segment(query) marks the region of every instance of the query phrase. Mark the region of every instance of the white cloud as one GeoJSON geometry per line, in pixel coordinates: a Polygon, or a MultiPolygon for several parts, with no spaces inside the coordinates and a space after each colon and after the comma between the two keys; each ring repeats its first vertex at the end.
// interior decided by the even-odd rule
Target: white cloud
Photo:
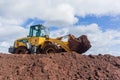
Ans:
{"type": "Polygon", "coordinates": [[[57,6],[49,9],[47,11],[45,14],[46,15],[46,19],[47,23],[53,23],[57,25],[57,24],[61,25],[61,27],[64,22],[64,25],[67,24],[73,24],[77,22],[77,18],[74,17],[75,14],[74,11],[73,7],[68,4],[61,4],[57,6]],[[58,22],[59,22],[60,23],[58,23],[58,22]]]}
{"type": "Polygon", "coordinates": [[[12,46],[15,39],[22,37],[25,37],[27,35],[28,29],[26,29],[20,26],[20,25],[22,21],[20,20],[15,19],[11,18],[1,18],[0,16],[0,52],[7,52],[9,47],[10,47],[10,44],[12,46]]]}
{"type": "Polygon", "coordinates": [[[73,6],[74,6],[75,10],[77,15],[84,16],[91,14],[102,16],[100,15],[113,15],[111,16],[115,15],[119,15],[120,13],[120,8],[119,10],[120,5],[118,4],[120,4],[120,0],[114,0],[116,1],[112,0],[107,1],[109,0],[91,0],[93,1],[87,0],[75,0],[77,1],[72,0],[71,1],[67,1],[73,6]]]}
{"type": "Polygon", "coordinates": [[[74,15],[75,17],[74,8],[72,6],[66,3],[66,5],[64,2],[60,4],[56,5],[53,5],[52,2],[51,2],[47,0],[40,0],[32,1],[34,0],[29,0],[21,1],[23,0],[18,0],[16,4],[16,0],[12,0],[10,1],[2,1],[0,5],[0,13],[1,11],[0,15],[6,17],[22,18],[23,20],[28,18],[32,18],[36,17],[46,21],[46,22],[50,24],[51,23],[57,24],[56,23],[56,22],[60,24],[61,23],[62,25],[62,23],[66,24],[70,24],[70,25],[75,23],[77,20],[76,16],[75,18],[74,15]]]}
{"type": "Polygon", "coordinates": [[[5,42],[7,41],[3,41],[0,46],[5,47],[11,46],[9,45],[10,43],[5,42]]]}
{"type": "MultiPolygon", "coordinates": [[[[26,29],[18,25],[15,25],[13,20],[13,23],[11,22],[11,19],[10,22],[11,22],[11,24],[8,23],[5,24],[4,23],[1,23],[1,25],[0,25],[0,37],[1,37],[0,41],[9,40],[9,39],[14,39],[17,38],[18,36],[20,37],[20,36],[22,36],[28,32],[27,29],[26,29]],[[11,25],[12,24],[12,25],[11,25]]],[[[4,20],[6,22],[8,21],[9,22],[8,20],[6,21],[6,20],[4,20]]]]}
{"type": "Polygon", "coordinates": [[[9,41],[4,41],[0,42],[0,52],[4,52],[8,53],[8,51],[9,47],[13,45],[13,42],[9,41]]]}
{"type": "Polygon", "coordinates": [[[51,31],[50,33],[50,37],[54,38],[67,35],[69,34],[69,32],[68,28],[63,28],[55,31],[51,31]]]}
{"type": "Polygon", "coordinates": [[[23,20],[28,18],[32,18],[36,17],[46,21],[48,24],[63,25],[63,24],[68,25],[75,24],[73,23],[77,22],[77,18],[74,16],[84,16],[93,14],[94,15],[100,15],[98,16],[105,15],[109,15],[113,16],[118,15],[120,14],[120,0],[105,0],[91,0],[93,1],[87,0],[75,0],[77,1],[71,0],[39,0],[34,1],[32,0],[17,0],[17,3],[16,0],[7,1],[5,0],[1,0],[0,3],[0,16],[16,18],[16,19],[20,18],[24,19],[23,20]]]}

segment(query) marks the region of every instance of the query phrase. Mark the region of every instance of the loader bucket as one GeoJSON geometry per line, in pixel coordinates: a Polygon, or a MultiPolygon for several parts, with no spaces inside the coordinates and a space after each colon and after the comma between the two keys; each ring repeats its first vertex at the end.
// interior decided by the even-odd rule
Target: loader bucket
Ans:
{"type": "Polygon", "coordinates": [[[76,52],[80,54],[85,53],[90,47],[91,49],[91,45],[90,42],[87,37],[86,35],[83,35],[77,38],[75,36],[71,35],[70,36],[68,42],[69,43],[69,47],[71,50],[76,52]]]}

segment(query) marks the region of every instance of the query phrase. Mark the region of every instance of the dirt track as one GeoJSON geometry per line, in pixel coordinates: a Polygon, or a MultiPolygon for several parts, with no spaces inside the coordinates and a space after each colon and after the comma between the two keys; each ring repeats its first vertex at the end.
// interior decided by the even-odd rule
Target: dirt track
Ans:
{"type": "Polygon", "coordinates": [[[116,57],[109,55],[96,55],[98,56],[88,55],[88,56],[75,53],[75,52],[71,53],[67,53],[51,54],[47,55],[43,54],[39,55],[19,54],[0,54],[0,80],[120,80],[120,57],[116,57]]]}

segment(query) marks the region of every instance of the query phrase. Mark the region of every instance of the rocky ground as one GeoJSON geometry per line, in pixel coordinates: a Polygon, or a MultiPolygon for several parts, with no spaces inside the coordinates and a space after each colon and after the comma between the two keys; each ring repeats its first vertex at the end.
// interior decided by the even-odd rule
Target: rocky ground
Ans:
{"type": "Polygon", "coordinates": [[[45,54],[0,54],[0,80],[120,80],[120,57],[116,57],[109,55],[101,55],[101,54],[94,56],[96,55],[84,55],[73,52],[71,53],[67,53],[68,52],[64,53],[48,54],[47,55],[45,54]]]}

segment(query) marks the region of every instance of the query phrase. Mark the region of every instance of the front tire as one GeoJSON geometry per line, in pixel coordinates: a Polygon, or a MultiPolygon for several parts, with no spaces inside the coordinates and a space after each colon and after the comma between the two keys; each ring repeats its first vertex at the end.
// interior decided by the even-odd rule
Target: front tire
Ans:
{"type": "Polygon", "coordinates": [[[51,45],[53,44],[49,45],[48,45],[44,48],[43,53],[46,54],[55,53],[59,52],[59,50],[57,46],[55,45],[51,45]]]}
{"type": "Polygon", "coordinates": [[[28,51],[26,47],[21,46],[19,47],[15,50],[15,54],[28,54],[28,51]]]}

